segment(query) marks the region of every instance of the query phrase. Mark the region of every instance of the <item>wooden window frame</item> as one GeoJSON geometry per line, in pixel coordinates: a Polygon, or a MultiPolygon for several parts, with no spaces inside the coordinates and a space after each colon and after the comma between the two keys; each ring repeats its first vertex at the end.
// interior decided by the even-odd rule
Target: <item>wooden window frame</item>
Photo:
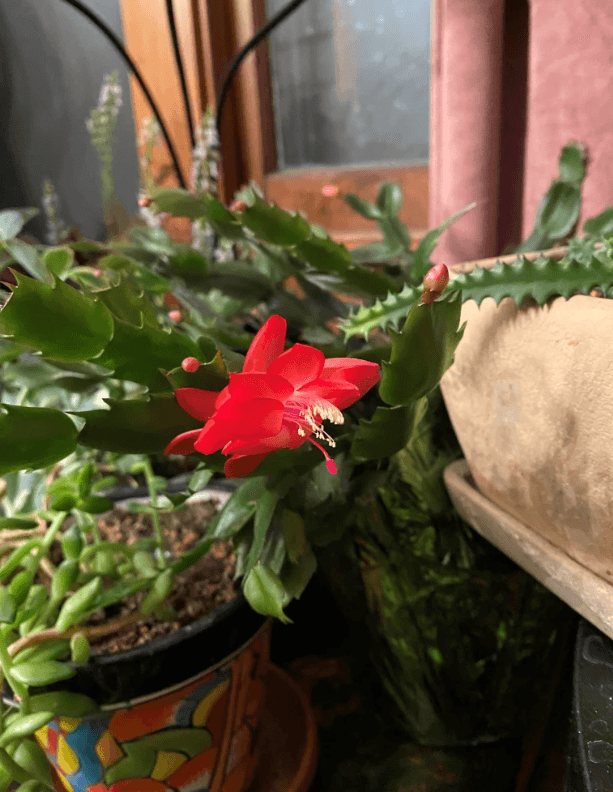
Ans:
{"type": "MultiPolygon", "coordinates": [[[[352,192],[373,201],[383,181],[399,181],[405,201],[400,216],[418,241],[428,224],[428,166],[423,164],[391,163],[332,168],[313,167],[276,171],[276,148],[268,41],[264,40],[243,60],[227,98],[221,127],[222,153],[220,191],[222,200],[229,202],[237,189],[252,179],[261,185],[268,199],[290,210],[300,210],[312,221],[323,225],[335,239],[352,247],[379,239],[380,235],[374,223],[355,214],[341,199],[343,193],[352,192]],[[337,197],[326,197],[321,188],[331,184],[338,188],[337,197]]],[[[195,119],[201,118],[206,107],[214,107],[216,96],[229,64],[236,53],[266,21],[265,0],[174,0],[178,35],[185,66],[192,113],[195,119]]],[[[191,165],[191,147],[167,21],[164,0],[120,0],[126,46],[144,76],[168,126],[184,174],[189,176],[191,165]]],[[[164,146],[160,144],[154,153],[154,171],[165,183],[175,184],[176,180],[169,171],[170,158],[164,146]]],[[[132,81],[132,105],[137,131],[151,112],[137,84],[132,81]]],[[[189,231],[187,224],[175,223],[174,236],[187,238],[189,231]]]]}

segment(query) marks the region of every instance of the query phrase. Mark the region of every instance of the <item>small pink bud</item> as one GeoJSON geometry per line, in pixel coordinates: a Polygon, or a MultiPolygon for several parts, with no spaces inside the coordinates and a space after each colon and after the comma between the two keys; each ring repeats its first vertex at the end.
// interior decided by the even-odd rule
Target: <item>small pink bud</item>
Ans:
{"type": "Polygon", "coordinates": [[[339,192],[339,188],[335,185],[331,184],[327,184],[323,186],[321,191],[324,196],[332,198],[337,196],[339,192]]]}
{"type": "Polygon", "coordinates": [[[139,197],[138,202],[139,207],[144,208],[148,208],[152,203],[152,198],[147,195],[143,195],[139,197]]]}
{"type": "Polygon", "coordinates": [[[175,323],[180,323],[183,319],[183,313],[179,310],[173,310],[169,311],[168,316],[171,321],[175,323]]]}
{"type": "Polygon", "coordinates": [[[189,373],[193,373],[197,371],[201,363],[194,357],[188,357],[183,360],[181,364],[181,368],[185,371],[189,373]]]}
{"type": "Polygon", "coordinates": [[[431,291],[442,292],[446,287],[449,281],[449,271],[446,265],[441,263],[432,267],[425,276],[423,282],[423,288],[431,291]]]}
{"type": "Polygon", "coordinates": [[[248,204],[242,200],[235,200],[230,204],[229,209],[231,212],[240,213],[244,212],[248,208],[248,204]]]}
{"type": "Polygon", "coordinates": [[[93,271],[93,275],[98,278],[102,277],[103,272],[99,269],[94,269],[93,271]]]}
{"type": "Polygon", "coordinates": [[[431,303],[442,294],[449,282],[449,270],[445,264],[441,263],[432,267],[425,276],[423,282],[423,289],[422,302],[426,304],[431,303]]]}

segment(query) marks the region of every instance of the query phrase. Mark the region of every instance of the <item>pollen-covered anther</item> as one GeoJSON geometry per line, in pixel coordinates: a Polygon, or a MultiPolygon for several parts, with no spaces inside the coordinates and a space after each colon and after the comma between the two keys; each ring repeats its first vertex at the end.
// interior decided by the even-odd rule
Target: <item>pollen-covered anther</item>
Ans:
{"type": "Polygon", "coordinates": [[[317,402],[311,406],[304,412],[304,416],[309,423],[312,424],[318,425],[316,416],[319,416],[321,420],[328,420],[335,424],[344,424],[344,417],[341,411],[335,406],[328,402],[317,402]]]}
{"type": "Polygon", "coordinates": [[[322,427],[320,421],[327,420],[338,425],[344,423],[344,417],[341,411],[333,405],[329,403],[318,402],[310,406],[305,410],[300,411],[300,417],[304,419],[317,438],[326,441],[333,449],[336,445],[334,439],[322,427]]]}
{"type": "Polygon", "coordinates": [[[334,439],[320,426],[313,432],[318,439],[323,440],[332,448],[336,448],[336,443],[334,439]]]}

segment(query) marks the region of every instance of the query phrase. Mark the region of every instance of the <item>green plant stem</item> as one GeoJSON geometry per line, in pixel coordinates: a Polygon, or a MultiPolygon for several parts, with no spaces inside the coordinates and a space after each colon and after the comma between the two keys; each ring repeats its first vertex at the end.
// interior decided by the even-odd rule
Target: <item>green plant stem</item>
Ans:
{"type": "MultiPolygon", "coordinates": [[[[91,568],[99,574],[106,575],[110,573],[109,564],[103,556],[98,557],[97,553],[103,543],[100,532],[95,520],[88,514],[75,510],[79,524],[82,527],[92,531],[93,539],[93,544],[87,547],[87,560],[94,554],[95,560],[91,568]]],[[[81,557],[80,561],[84,561],[81,557]]]]}
{"type": "Polygon", "coordinates": [[[159,515],[157,508],[157,493],[154,480],[155,476],[149,459],[143,461],[140,467],[144,474],[152,509],[150,513],[154,528],[157,547],[159,551],[159,564],[162,569],[166,569],[168,565],[166,557],[166,552],[164,535],[161,526],[159,515]]]}
{"type": "Polygon", "coordinates": [[[84,528],[87,530],[91,530],[93,537],[93,544],[96,545],[102,543],[102,539],[97,525],[94,519],[89,515],[76,509],[76,516],[79,527],[84,528]]]}
{"type": "Polygon", "coordinates": [[[5,677],[2,669],[0,666],[0,735],[4,730],[5,708],[4,702],[2,696],[2,692],[4,688],[4,683],[5,677]]]}
{"type": "MultiPolygon", "coordinates": [[[[54,518],[44,536],[39,546],[35,555],[28,560],[28,571],[31,585],[43,559],[45,558],[58,532],[67,516],[67,512],[59,512],[54,518]]],[[[33,629],[41,620],[45,618],[53,602],[49,601],[41,610],[39,615],[32,624],[33,629]]]]}
{"type": "MultiPolygon", "coordinates": [[[[104,551],[106,552],[111,550],[115,552],[119,552],[131,559],[136,551],[131,547],[118,542],[108,542],[104,544],[104,551]]],[[[79,563],[84,563],[90,560],[91,557],[102,550],[98,544],[87,545],[82,552],[79,558],[79,563]]]]}
{"type": "MultiPolygon", "coordinates": [[[[70,639],[75,633],[82,633],[88,638],[94,638],[104,636],[120,630],[125,627],[143,620],[143,616],[139,611],[135,611],[113,622],[109,622],[96,627],[87,627],[83,625],[76,625],[64,631],[53,628],[43,630],[23,636],[8,647],[7,656],[8,661],[26,648],[51,640],[64,639],[70,639]]],[[[4,660],[0,657],[0,661],[4,667],[4,660]]]]}
{"type": "Polygon", "coordinates": [[[47,554],[58,532],[67,516],[67,512],[59,512],[54,518],[42,541],[41,545],[38,552],[35,557],[39,563],[42,557],[47,554]]]}
{"type": "Polygon", "coordinates": [[[33,549],[39,549],[42,545],[41,540],[30,540],[14,551],[9,559],[0,569],[0,581],[4,578],[18,567],[21,562],[33,549]]]}

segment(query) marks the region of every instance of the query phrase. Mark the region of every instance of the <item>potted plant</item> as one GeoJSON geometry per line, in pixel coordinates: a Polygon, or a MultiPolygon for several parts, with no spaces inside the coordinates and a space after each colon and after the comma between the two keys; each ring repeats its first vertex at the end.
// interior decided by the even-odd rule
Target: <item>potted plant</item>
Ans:
{"type": "MultiPolygon", "coordinates": [[[[227,547],[216,543],[213,558],[210,553],[189,566],[190,549],[205,528],[204,512],[195,505],[178,512],[171,503],[161,507],[157,491],[161,483],[146,458],[131,465],[131,472],[144,472],[151,491],[148,504],[134,503],[135,514],[116,509],[106,515],[96,515],[113,504],[97,493],[110,482],[96,476],[94,463],[78,460],[46,488],[48,510],[34,515],[34,524],[20,517],[3,518],[3,569],[8,569],[20,557],[32,560],[11,576],[11,584],[3,590],[3,626],[20,624],[14,633],[6,629],[3,636],[6,651],[3,678],[13,692],[4,691],[4,734],[9,736],[22,711],[29,712],[30,724],[53,713],[54,717],[36,733],[38,745],[21,734],[2,756],[2,788],[13,778],[25,784],[29,776],[33,788],[48,788],[50,769],[41,747],[58,773],[73,789],[182,789],[207,780],[217,788],[244,788],[251,782],[261,746],[255,742],[262,709],[268,657],[269,623],[249,610],[231,582],[232,558],[227,547]],[[72,618],[63,607],[65,589],[69,591],[79,576],[100,582],[94,586],[107,594],[96,614],[92,600],[86,607],[91,615],[83,629],[66,627],[72,618]],[[183,547],[184,570],[175,575],[177,557],[183,547]],[[77,669],[55,661],[63,656],[71,657],[77,669]],[[175,579],[171,593],[162,576],[175,579]],[[30,556],[33,547],[47,553],[30,556]],[[119,592],[120,604],[110,603],[119,592]],[[10,610],[20,606],[20,616],[10,610]]],[[[78,598],[65,600],[78,608],[78,598]]]]}
{"type": "MultiPolygon", "coordinates": [[[[398,493],[408,492],[414,474],[403,455],[437,411],[433,395],[463,334],[459,327],[461,303],[484,290],[477,275],[447,295],[448,273],[444,265],[431,266],[430,256],[444,225],[431,232],[414,252],[396,215],[402,198],[396,185],[384,185],[374,206],[349,197],[354,208],[377,217],[386,237],[382,246],[349,252],[305,219],[268,205],[254,187],[243,190],[229,209],[210,194],[156,187],[146,198],[147,208],[203,223],[228,244],[229,260],[174,242],[159,228],[135,228],[129,241],[103,243],[75,240],[51,247],[27,245],[17,238],[28,211],[2,213],[4,263],[18,262],[30,276],[8,271],[12,290],[0,313],[6,370],[18,365],[23,349],[36,354],[30,363],[52,367],[61,397],[50,406],[3,403],[1,473],[47,467],[87,448],[94,452],[198,455],[198,474],[239,477],[238,486],[191,551],[171,562],[162,550],[163,538],[157,530],[147,574],[124,547],[99,548],[92,528],[92,543],[66,556],[60,600],[32,604],[27,590],[54,537],[73,530],[65,525],[66,509],[96,510],[91,469],[77,456],[75,478],[61,498],[37,515],[45,521],[44,537],[11,553],[1,569],[5,616],[0,635],[0,668],[19,700],[19,711],[3,716],[0,763],[8,774],[28,769],[29,758],[16,753],[18,744],[56,718],[82,718],[84,711],[53,707],[55,691],[36,703],[30,689],[74,678],[87,653],[88,620],[99,608],[120,602],[127,590],[141,590],[147,616],[162,605],[172,588],[173,576],[203,555],[218,540],[232,540],[244,595],[256,613],[286,621],[284,607],[304,590],[317,565],[314,550],[349,535],[364,547],[365,506],[384,503],[388,513],[404,519],[398,493]],[[70,393],[76,391],[105,401],[76,410],[70,393]],[[338,294],[357,295],[363,305],[352,315],[338,294]],[[169,316],[168,294],[181,302],[180,315],[169,316]],[[24,674],[22,653],[41,654],[24,674]],[[90,565],[97,555],[108,558],[102,569],[90,565]],[[378,270],[361,262],[381,258],[378,270]]],[[[532,288],[541,303],[569,279],[565,268],[555,280],[536,271],[532,288]]],[[[436,563],[443,568],[470,548],[459,525],[446,553],[436,546],[436,563]]],[[[492,272],[486,289],[517,295],[515,269],[492,272]]],[[[574,288],[589,290],[602,273],[602,264],[589,261],[572,280],[574,288]]],[[[436,638],[427,637],[423,651],[436,664],[436,638]]],[[[382,589],[381,578],[364,590],[376,600],[382,589]]],[[[129,789],[129,775],[122,775],[116,790],[129,789]]],[[[431,536],[417,539],[426,556],[431,536]]],[[[499,629],[496,640],[504,646],[507,638],[499,629]]],[[[31,519],[31,513],[20,513],[10,519],[31,519]]],[[[115,753],[109,768],[124,758],[115,753]]]]}

